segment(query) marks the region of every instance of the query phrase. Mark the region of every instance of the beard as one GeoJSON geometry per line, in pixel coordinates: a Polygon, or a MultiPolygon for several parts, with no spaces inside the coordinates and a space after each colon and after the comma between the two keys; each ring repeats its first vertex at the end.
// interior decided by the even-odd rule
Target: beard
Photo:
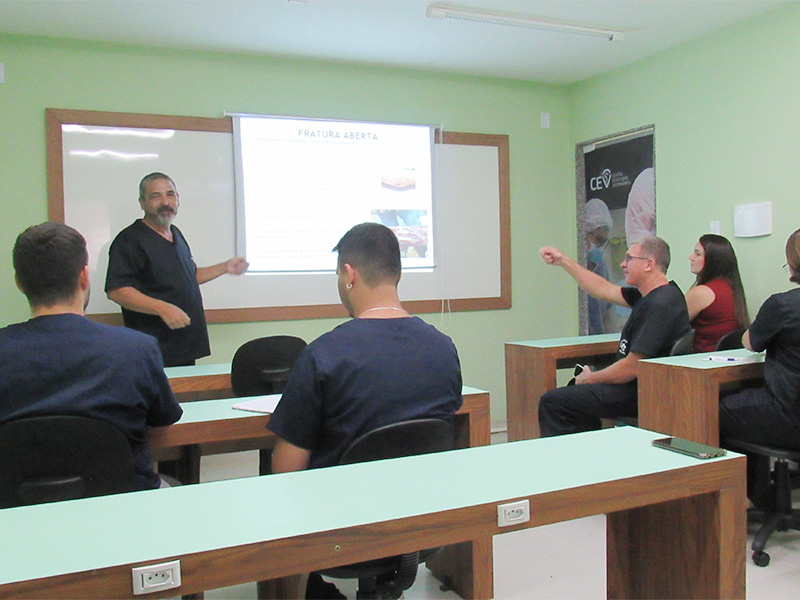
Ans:
{"type": "Polygon", "coordinates": [[[176,211],[169,209],[164,210],[159,210],[155,217],[155,222],[160,226],[165,227],[170,225],[176,214],[176,211]]]}

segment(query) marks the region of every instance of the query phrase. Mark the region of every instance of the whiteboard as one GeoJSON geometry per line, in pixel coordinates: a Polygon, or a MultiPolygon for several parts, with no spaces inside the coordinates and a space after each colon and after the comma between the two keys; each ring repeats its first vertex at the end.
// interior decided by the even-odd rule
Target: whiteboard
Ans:
{"type": "MultiPolygon", "coordinates": [[[[86,313],[110,322],[119,322],[119,307],[105,297],[104,287],[109,245],[118,232],[143,215],[138,202],[138,183],[144,175],[157,170],[173,177],[182,201],[175,223],[186,236],[198,267],[216,264],[236,254],[235,190],[231,120],[47,109],[50,218],[72,225],[86,237],[90,259],[90,279],[93,291],[86,313]]],[[[438,228],[437,268],[428,273],[404,272],[399,292],[405,306],[414,313],[443,310],[510,308],[510,251],[507,178],[508,136],[444,133],[444,144],[437,144],[434,157],[435,181],[435,224],[438,228]]],[[[338,299],[335,273],[288,273],[223,276],[201,286],[209,322],[276,320],[346,315],[338,299]]]]}

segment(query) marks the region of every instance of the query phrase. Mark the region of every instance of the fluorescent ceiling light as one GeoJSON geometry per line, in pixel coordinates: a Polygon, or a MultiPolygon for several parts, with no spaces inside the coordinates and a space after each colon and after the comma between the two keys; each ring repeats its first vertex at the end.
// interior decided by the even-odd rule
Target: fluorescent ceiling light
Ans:
{"type": "Polygon", "coordinates": [[[427,18],[461,20],[507,26],[521,27],[556,32],[602,37],[610,41],[621,41],[625,38],[623,31],[548,21],[534,18],[523,15],[517,15],[484,10],[456,7],[444,4],[432,4],[427,7],[426,14],[427,18]]]}

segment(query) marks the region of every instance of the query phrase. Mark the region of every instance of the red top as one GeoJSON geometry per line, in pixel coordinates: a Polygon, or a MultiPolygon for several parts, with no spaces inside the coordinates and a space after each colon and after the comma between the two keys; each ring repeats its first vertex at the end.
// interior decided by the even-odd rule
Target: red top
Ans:
{"type": "Polygon", "coordinates": [[[724,335],[739,328],[738,320],[736,316],[733,291],[727,279],[718,278],[703,284],[710,288],[715,294],[715,299],[708,307],[703,310],[692,320],[691,325],[695,331],[694,344],[695,352],[707,352],[714,351],[718,340],[724,335]]]}

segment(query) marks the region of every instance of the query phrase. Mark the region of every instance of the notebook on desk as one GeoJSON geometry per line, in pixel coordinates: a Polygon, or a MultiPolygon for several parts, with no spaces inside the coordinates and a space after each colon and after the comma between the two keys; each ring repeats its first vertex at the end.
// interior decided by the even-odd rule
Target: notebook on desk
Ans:
{"type": "Polygon", "coordinates": [[[238,403],[232,405],[232,408],[246,411],[270,414],[273,413],[281,397],[281,394],[274,394],[270,395],[266,395],[253,397],[248,400],[238,403]]]}

